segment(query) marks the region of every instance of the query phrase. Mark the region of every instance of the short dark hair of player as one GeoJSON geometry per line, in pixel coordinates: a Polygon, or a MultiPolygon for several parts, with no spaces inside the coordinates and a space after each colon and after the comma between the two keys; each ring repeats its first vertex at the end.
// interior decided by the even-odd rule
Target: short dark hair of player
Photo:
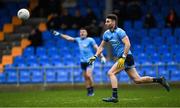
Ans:
{"type": "Polygon", "coordinates": [[[113,14],[108,14],[106,17],[106,18],[117,21],[118,19],[117,15],[113,14]]]}

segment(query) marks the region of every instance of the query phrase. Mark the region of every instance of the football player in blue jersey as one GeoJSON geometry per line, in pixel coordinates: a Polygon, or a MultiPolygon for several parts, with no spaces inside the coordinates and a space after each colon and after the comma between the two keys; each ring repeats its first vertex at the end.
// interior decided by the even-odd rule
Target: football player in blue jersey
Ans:
{"type": "Polygon", "coordinates": [[[118,102],[118,95],[117,91],[118,87],[118,83],[117,79],[116,74],[122,71],[123,70],[125,70],[128,75],[136,84],[149,83],[159,83],[164,87],[165,87],[168,92],[170,89],[169,85],[165,78],[164,77],[156,78],[148,76],[145,76],[141,77],[138,73],[135,67],[133,56],[130,50],[130,46],[131,47],[130,41],[125,31],[117,26],[117,16],[114,14],[110,14],[106,17],[105,26],[106,26],[108,30],[105,31],[103,35],[103,39],[95,55],[90,58],[89,61],[90,64],[94,62],[95,60],[103,50],[105,43],[108,42],[111,44],[114,50],[115,54],[116,57],[119,58],[117,61],[111,68],[108,72],[108,75],[110,79],[112,88],[112,97],[103,98],[103,101],[108,102],[118,102]]]}
{"type": "MultiPolygon", "coordinates": [[[[84,74],[86,89],[87,87],[87,96],[94,96],[93,80],[92,73],[94,66],[93,62],[92,64],[89,64],[88,62],[90,57],[94,55],[93,51],[94,49],[97,50],[98,46],[93,38],[89,37],[88,36],[87,38],[88,34],[87,28],[81,28],[80,31],[80,37],[75,37],[75,38],[64,34],[58,33],[60,32],[53,30],[54,31],[50,31],[56,36],[60,36],[60,37],[65,39],[66,40],[73,42],[77,42],[80,50],[80,56],[81,68],[84,74]]],[[[104,63],[106,62],[106,60],[102,53],[100,54],[101,62],[104,63]]]]}

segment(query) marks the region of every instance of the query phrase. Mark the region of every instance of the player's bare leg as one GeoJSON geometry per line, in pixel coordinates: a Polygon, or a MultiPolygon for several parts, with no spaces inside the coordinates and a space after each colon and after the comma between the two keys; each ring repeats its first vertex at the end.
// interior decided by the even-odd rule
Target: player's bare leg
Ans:
{"type": "Polygon", "coordinates": [[[89,96],[94,96],[94,92],[93,83],[92,71],[93,70],[89,68],[85,71],[87,72],[84,72],[85,83],[87,90],[88,93],[86,94],[89,96]]]}
{"type": "Polygon", "coordinates": [[[126,71],[129,76],[136,84],[149,83],[159,83],[164,87],[165,87],[167,91],[170,91],[170,89],[169,85],[164,77],[156,78],[148,76],[140,77],[136,69],[137,68],[133,68],[126,70],[126,71]]]}
{"type": "Polygon", "coordinates": [[[111,68],[108,72],[108,75],[110,79],[112,88],[112,97],[104,98],[103,97],[103,101],[108,102],[114,102],[114,103],[118,102],[118,95],[117,91],[118,87],[118,81],[116,75],[118,73],[125,68],[117,68],[117,61],[111,68]]]}

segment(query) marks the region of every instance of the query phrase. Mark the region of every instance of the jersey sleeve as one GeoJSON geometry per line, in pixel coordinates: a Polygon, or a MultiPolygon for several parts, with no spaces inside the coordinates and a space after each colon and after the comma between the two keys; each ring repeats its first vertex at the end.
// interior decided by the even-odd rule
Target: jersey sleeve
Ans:
{"type": "Polygon", "coordinates": [[[125,31],[124,30],[120,30],[119,29],[118,34],[120,38],[121,39],[122,39],[127,35],[125,31]]]}
{"type": "Polygon", "coordinates": [[[78,43],[79,39],[77,36],[74,41],[74,42],[78,43]]]}
{"type": "Polygon", "coordinates": [[[107,33],[106,31],[103,35],[103,40],[107,42],[109,41],[107,37],[107,33]]]}
{"type": "Polygon", "coordinates": [[[92,38],[90,38],[90,42],[92,46],[96,45],[96,43],[94,39],[92,38]]]}

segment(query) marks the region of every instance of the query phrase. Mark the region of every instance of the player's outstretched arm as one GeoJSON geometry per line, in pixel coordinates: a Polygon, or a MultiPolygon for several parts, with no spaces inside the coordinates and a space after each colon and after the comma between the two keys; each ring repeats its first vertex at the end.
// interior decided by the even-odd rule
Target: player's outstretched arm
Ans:
{"type": "Polygon", "coordinates": [[[104,46],[106,42],[103,40],[100,45],[97,49],[96,54],[92,57],[89,59],[89,64],[92,64],[96,59],[102,52],[104,48],[104,46]]]}
{"type": "Polygon", "coordinates": [[[71,41],[75,41],[75,38],[72,37],[68,35],[63,34],[55,30],[53,30],[51,31],[54,36],[59,36],[65,39],[66,40],[71,41]]]}

